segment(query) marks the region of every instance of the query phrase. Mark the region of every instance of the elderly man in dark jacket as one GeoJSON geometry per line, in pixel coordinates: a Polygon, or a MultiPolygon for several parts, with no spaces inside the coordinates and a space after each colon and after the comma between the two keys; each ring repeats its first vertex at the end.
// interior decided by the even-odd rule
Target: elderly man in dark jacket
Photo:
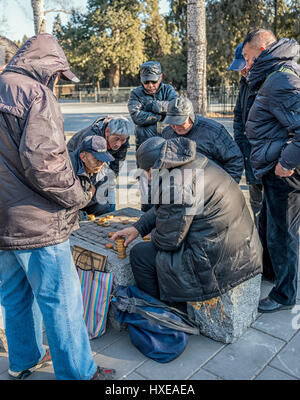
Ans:
{"type": "MultiPolygon", "coordinates": [[[[162,74],[160,62],[155,61],[149,61],[144,63],[140,67],[140,73],[141,85],[131,91],[128,102],[128,109],[131,117],[135,125],[136,149],[147,139],[154,136],[160,136],[164,126],[164,120],[167,110],[169,101],[179,96],[172,85],[162,83],[162,74]]],[[[146,177],[143,173],[139,179],[141,195],[142,210],[146,211],[152,206],[150,203],[150,188],[146,177]]]]}
{"type": "Polygon", "coordinates": [[[107,191],[108,177],[102,171],[106,164],[114,161],[113,156],[107,151],[107,142],[103,137],[96,135],[86,136],[82,141],[79,147],[76,151],[70,153],[70,157],[75,174],[80,180],[83,191],[91,193],[90,201],[82,210],[89,214],[97,216],[110,212],[110,204],[107,191]],[[98,192],[103,194],[97,196],[98,192]]]}
{"type": "Polygon", "coordinates": [[[61,75],[77,83],[79,79],[71,72],[63,51],[52,35],[42,34],[29,39],[10,61],[0,76],[0,186],[0,292],[1,306],[4,311],[4,320],[9,352],[9,376],[14,379],[22,379],[38,368],[46,365],[52,358],[56,379],[89,380],[113,375],[97,367],[93,359],[83,315],[82,297],[78,276],[73,262],[68,239],[73,230],[78,228],[77,216],[79,208],[87,204],[89,197],[83,190],[73,171],[64,139],[63,118],[53,88],[61,75]],[[42,318],[44,323],[51,353],[43,347],[42,318]]]}
{"type": "Polygon", "coordinates": [[[249,88],[246,78],[248,72],[246,67],[246,63],[242,53],[243,43],[240,43],[235,50],[235,56],[234,60],[228,69],[230,71],[240,71],[241,76],[238,96],[234,110],[234,120],[233,124],[234,136],[235,141],[238,145],[243,155],[245,170],[246,182],[249,186],[250,203],[253,213],[256,225],[258,226],[258,218],[262,205],[263,192],[261,180],[256,178],[254,176],[250,161],[250,155],[251,147],[245,132],[245,127],[249,112],[256,96],[256,92],[252,92],[249,88]]]}
{"type": "Polygon", "coordinates": [[[275,285],[267,298],[260,301],[259,312],[271,312],[286,308],[290,308],[296,303],[297,283],[297,276],[299,257],[300,186],[300,68],[296,61],[299,57],[299,44],[293,39],[281,39],[277,41],[273,33],[264,29],[260,29],[249,33],[244,42],[243,52],[247,65],[250,70],[247,79],[250,89],[258,91],[256,98],[250,111],[246,125],[246,133],[251,145],[251,162],[254,173],[257,178],[262,178],[267,213],[266,217],[267,225],[267,244],[275,276],[275,285]]]}
{"type": "Polygon", "coordinates": [[[165,301],[180,302],[206,300],[220,295],[261,272],[261,248],[258,235],[241,191],[237,183],[221,168],[200,153],[196,152],[196,142],[181,137],[175,139],[151,138],[142,144],[137,153],[137,158],[142,168],[146,170],[149,177],[155,172],[159,172],[162,179],[157,179],[157,204],[141,217],[135,225],[118,232],[112,238],[127,236],[125,246],[139,235],[143,237],[151,232],[151,242],[145,242],[134,245],[130,253],[131,265],[136,282],[139,288],[153,296],[165,301]],[[163,176],[174,177],[166,181],[163,176]]]}
{"type": "Polygon", "coordinates": [[[234,71],[239,71],[241,76],[239,92],[234,111],[234,120],[233,124],[234,136],[235,141],[238,145],[243,155],[244,160],[246,183],[248,184],[249,188],[250,205],[254,216],[254,220],[258,230],[263,248],[263,277],[272,281],[274,280],[274,274],[270,257],[266,243],[266,206],[264,201],[263,203],[263,190],[261,178],[256,178],[254,175],[250,160],[251,146],[245,132],[245,128],[249,112],[255,99],[257,91],[252,91],[249,87],[248,83],[246,79],[248,72],[245,60],[242,53],[243,43],[240,43],[235,50],[235,59],[227,70],[234,71]]]}
{"type": "MultiPolygon", "coordinates": [[[[71,152],[77,151],[80,147],[82,142],[87,136],[96,135],[102,137],[106,140],[108,152],[113,156],[114,160],[106,164],[102,169],[103,177],[106,176],[108,180],[107,192],[106,196],[110,207],[102,207],[98,207],[98,211],[95,212],[100,215],[101,213],[113,211],[115,210],[116,200],[116,178],[118,177],[122,163],[125,160],[129,146],[129,137],[133,132],[134,128],[133,123],[126,118],[121,116],[107,116],[105,117],[100,117],[87,127],[74,134],[67,144],[68,150],[71,152]]],[[[97,204],[96,200],[92,203],[97,204]]],[[[94,213],[92,209],[90,213],[94,213]]]]}
{"type": "Polygon", "coordinates": [[[133,124],[127,118],[120,116],[108,116],[104,117],[101,117],[94,121],[92,124],[76,133],[72,136],[67,145],[69,152],[72,152],[78,150],[84,138],[91,135],[97,135],[106,139],[108,152],[113,156],[114,160],[108,164],[110,168],[117,177],[119,174],[121,163],[125,160],[129,144],[129,137],[133,132],[133,124]]]}
{"type": "Polygon", "coordinates": [[[231,175],[234,180],[239,184],[243,171],[243,158],[239,148],[223,125],[217,122],[194,113],[193,104],[187,97],[180,97],[169,102],[168,110],[165,119],[165,123],[171,125],[163,130],[162,137],[168,139],[183,136],[196,142],[197,151],[203,154],[215,162],[231,175]]]}

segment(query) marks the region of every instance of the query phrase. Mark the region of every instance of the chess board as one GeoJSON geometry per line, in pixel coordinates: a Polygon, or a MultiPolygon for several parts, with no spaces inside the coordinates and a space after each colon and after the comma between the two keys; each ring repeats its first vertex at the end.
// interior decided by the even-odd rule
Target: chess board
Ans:
{"type": "MultiPolygon", "coordinates": [[[[116,243],[112,240],[110,236],[114,233],[123,229],[131,226],[139,220],[139,217],[131,217],[124,215],[118,215],[110,214],[104,216],[95,218],[92,222],[92,220],[80,222],[80,229],[72,233],[72,236],[79,238],[79,239],[87,241],[92,244],[99,246],[99,245],[107,250],[114,252],[117,252],[116,247],[116,243]],[[109,242],[112,246],[112,248],[107,248],[106,246],[109,242]]],[[[134,239],[128,246],[128,251],[136,242],[134,239]]],[[[129,251],[126,253],[129,254],[129,251]]]]}

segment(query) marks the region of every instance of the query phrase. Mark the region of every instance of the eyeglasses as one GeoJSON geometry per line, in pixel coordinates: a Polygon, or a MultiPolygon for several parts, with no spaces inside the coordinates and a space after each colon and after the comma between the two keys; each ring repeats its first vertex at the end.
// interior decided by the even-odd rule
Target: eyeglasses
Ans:
{"type": "Polygon", "coordinates": [[[159,81],[158,80],[156,81],[150,81],[152,80],[148,81],[145,81],[144,84],[146,85],[151,84],[155,84],[159,81]]]}

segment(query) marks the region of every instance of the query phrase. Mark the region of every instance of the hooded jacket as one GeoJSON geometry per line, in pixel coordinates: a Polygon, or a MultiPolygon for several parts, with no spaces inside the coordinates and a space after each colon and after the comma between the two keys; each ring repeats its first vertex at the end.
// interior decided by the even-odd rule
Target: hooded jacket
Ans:
{"type": "MultiPolygon", "coordinates": [[[[106,117],[101,117],[96,120],[89,126],[85,128],[74,134],[70,140],[69,139],[67,146],[70,153],[78,149],[83,139],[88,136],[93,135],[98,135],[105,138],[105,130],[109,122],[105,122],[106,117]]],[[[108,164],[109,166],[116,176],[118,176],[120,170],[121,162],[125,160],[128,148],[130,147],[129,140],[129,136],[126,141],[118,150],[108,149],[108,152],[116,159],[108,164]]]]}
{"type": "Polygon", "coordinates": [[[155,260],[161,299],[169,301],[201,301],[218,296],[260,273],[262,262],[262,251],[257,231],[252,220],[243,195],[237,183],[221,168],[200,153],[196,153],[196,143],[190,140],[182,137],[169,140],[162,146],[160,156],[153,167],[161,172],[168,171],[174,178],[167,182],[162,180],[159,186],[157,204],[141,217],[135,225],[142,237],[152,232],[151,237],[152,242],[159,250],[155,260]],[[170,192],[170,201],[163,201],[164,194],[170,192]]]}
{"type": "MultiPolygon", "coordinates": [[[[227,173],[231,175],[236,182],[240,182],[244,167],[242,154],[239,148],[223,125],[213,120],[201,116],[195,113],[195,120],[192,128],[184,137],[189,139],[195,141],[196,145],[197,151],[203,154],[207,157],[215,162],[224,169],[227,173]]],[[[180,137],[172,128],[170,125],[163,130],[162,135],[163,138],[168,139],[180,137]]]]}
{"type": "Polygon", "coordinates": [[[88,197],[83,191],[79,182],[76,178],[67,151],[63,129],[63,118],[56,98],[52,91],[55,78],[58,72],[68,70],[69,66],[63,51],[54,38],[48,34],[40,34],[29,39],[11,60],[0,77],[0,249],[7,250],[37,248],[56,244],[67,240],[72,231],[78,227],[78,209],[88,203],[88,197]]]}
{"type": "Polygon", "coordinates": [[[128,109],[131,117],[135,125],[136,149],[146,140],[154,136],[160,135],[159,131],[157,128],[158,123],[162,122],[162,124],[167,111],[169,101],[179,96],[178,95],[174,88],[168,84],[161,83],[161,84],[157,92],[153,95],[148,93],[142,85],[139,86],[131,91],[128,102],[128,109]]]}
{"type": "Polygon", "coordinates": [[[251,164],[256,177],[261,177],[271,170],[279,161],[284,168],[293,169],[300,165],[300,67],[296,62],[299,58],[299,45],[295,40],[283,38],[276,42],[260,54],[251,68],[247,78],[250,89],[258,92],[249,114],[246,126],[246,134],[251,145],[251,164]]]}

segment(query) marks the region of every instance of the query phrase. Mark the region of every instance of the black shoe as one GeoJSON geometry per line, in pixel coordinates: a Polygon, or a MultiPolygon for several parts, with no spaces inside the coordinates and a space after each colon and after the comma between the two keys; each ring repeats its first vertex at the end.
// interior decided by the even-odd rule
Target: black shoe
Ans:
{"type": "Polygon", "coordinates": [[[117,372],[113,369],[111,369],[103,368],[98,366],[96,371],[92,378],[89,380],[110,380],[114,379],[115,373],[117,372]]]}
{"type": "Polygon", "coordinates": [[[278,311],[282,310],[285,310],[293,308],[294,305],[284,305],[279,303],[272,299],[269,296],[259,301],[258,312],[265,313],[269,313],[278,311]]]}
{"type": "Polygon", "coordinates": [[[21,380],[25,379],[35,371],[38,369],[48,366],[52,363],[51,355],[49,349],[50,348],[47,348],[44,356],[42,360],[41,360],[35,365],[31,367],[26,370],[16,372],[9,369],[8,370],[8,374],[10,379],[21,380]]]}

